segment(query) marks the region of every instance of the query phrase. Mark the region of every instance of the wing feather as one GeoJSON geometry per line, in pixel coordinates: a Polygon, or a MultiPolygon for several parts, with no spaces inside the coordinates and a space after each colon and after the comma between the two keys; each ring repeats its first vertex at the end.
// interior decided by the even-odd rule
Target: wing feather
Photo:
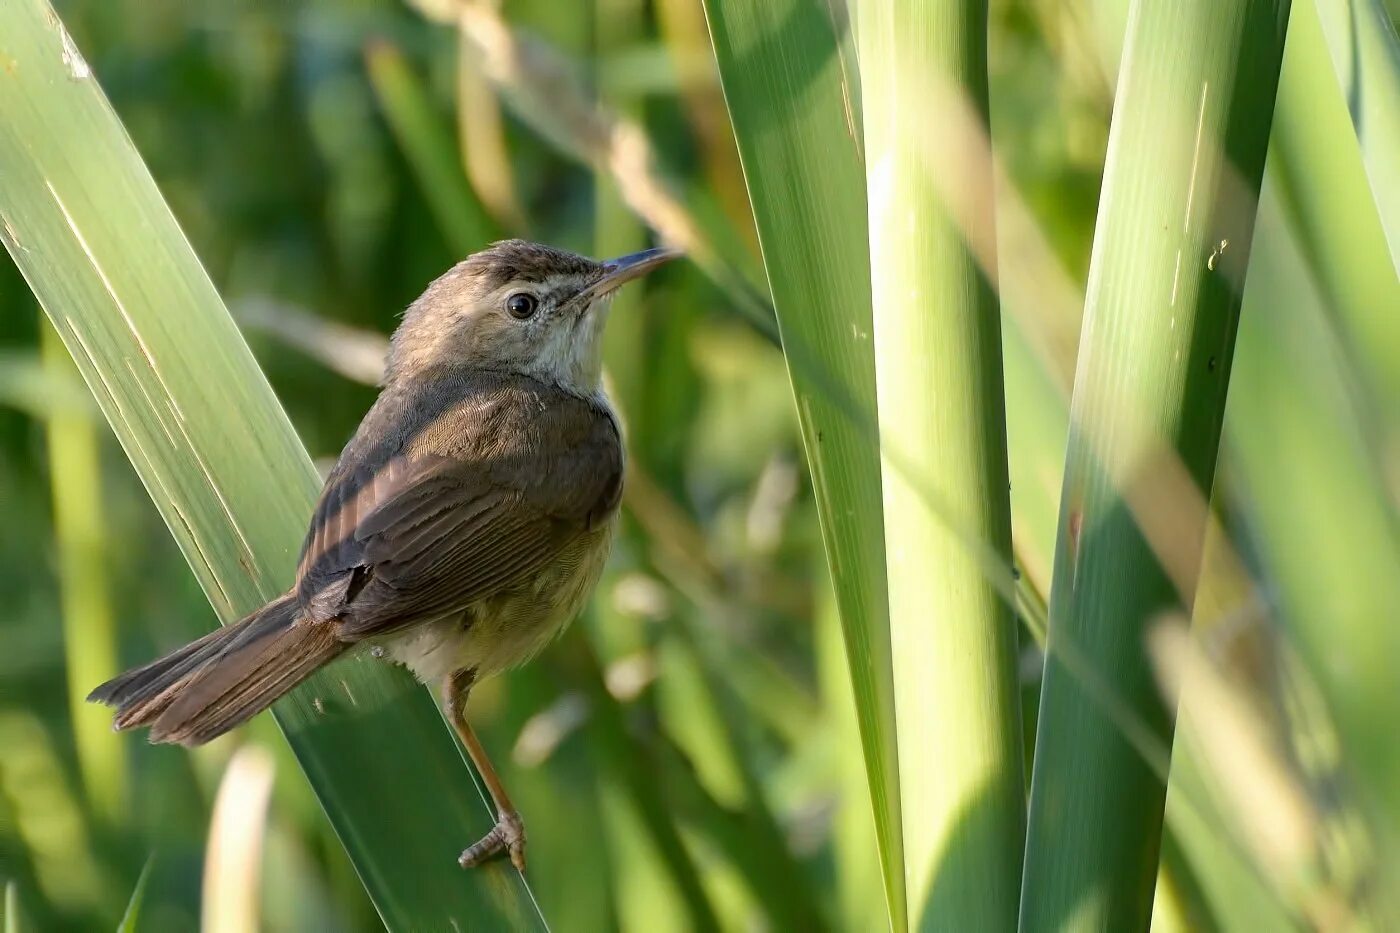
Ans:
{"type": "Polygon", "coordinates": [[[465,385],[453,404],[423,407],[383,398],[361,428],[361,435],[386,435],[386,425],[398,429],[390,442],[351,443],[327,481],[299,564],[298,594],[310,617],[335,624],[338,637],[352,641],[453,612],[531,579],[575,539],[616,508],[623,466],[620,438],[610,414],[590,402],[521,377],[492,376],[465,385]]]}

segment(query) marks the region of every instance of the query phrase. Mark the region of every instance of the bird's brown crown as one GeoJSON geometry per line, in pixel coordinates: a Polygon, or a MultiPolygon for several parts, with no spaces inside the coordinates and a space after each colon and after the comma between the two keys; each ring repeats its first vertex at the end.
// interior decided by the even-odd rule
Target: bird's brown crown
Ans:
{"type": "Polygon", "coordinates": [[[514,281],[542,283],[556,276],[573,276],[583,279],[603,274],[601,264],[577,254],[542,244],[519,239],[510,239],[495,242],[486,249],[472,255],[462,265],[462,272],[480,279],[488,292],[514,281]]]}

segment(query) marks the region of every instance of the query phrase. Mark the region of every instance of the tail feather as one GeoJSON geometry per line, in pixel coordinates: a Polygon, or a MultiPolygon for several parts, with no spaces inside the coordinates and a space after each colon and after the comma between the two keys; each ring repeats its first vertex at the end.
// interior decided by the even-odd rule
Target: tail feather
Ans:
{"type": "Polygon", "coordinates": [[[151,736],[153,742],[172,742],[189,745],[202,744],[239,725],[267,707],[345,649],[346,645],[336,639],[331,626],[296,619],[279,630],[265,632],[242,642],[195,678],[152,725],[151,736]]]}
{"type": "Polygon", "coordinates": [[[132,669],[94,689],[87,697],[88,702],[97,702],[116,707],[118,711],[115,723],[117,729],[146,724],[167,704],[153,704],[149,702],[165,693],[222,651],[239,633],[237,625],[218,629],[146,665],[132,669]]]}
{"type": "Polygon", "coordinates": [[[200,744],[223,734],[265,709],[345,648],[328,625],[311,623],[299,617],[297,600],[290,594],[278,598],[238,623],[212,633],[156,661],[122,675],[95,689],[88,699],[116,706],[115,729],[151,726],[151,742],[174,742],[189,745],[200,744]]]}

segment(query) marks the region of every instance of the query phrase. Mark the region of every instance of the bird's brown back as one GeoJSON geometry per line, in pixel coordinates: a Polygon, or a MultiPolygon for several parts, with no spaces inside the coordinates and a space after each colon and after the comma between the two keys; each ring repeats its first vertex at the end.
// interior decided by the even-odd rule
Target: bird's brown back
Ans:
{"type": "Polygon", "coordinates": [[[576,538],[611,516],[620,498],[624,457],[616,424],[604,405],[524,376],[490,371],[442,368],[389,384],[362,423],[328,478],[315,511],[300,560],[296,593],[309,619],[334,625],[341,640],[359,640],[459,610],[542,570],[576,538]]]}

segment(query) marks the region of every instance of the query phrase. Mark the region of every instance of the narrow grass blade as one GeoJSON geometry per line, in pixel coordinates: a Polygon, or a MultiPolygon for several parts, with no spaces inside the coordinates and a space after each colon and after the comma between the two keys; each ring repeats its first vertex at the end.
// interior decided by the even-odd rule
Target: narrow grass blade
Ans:
{"type": "Polygon", "coordinates": [[[0,352],[0,404],[14,408],[37,419],[42,419],[61,414],[94,418],[99,414],[90,393],[70,365],[66,373],[56,373],[53,367],[47,365],[40,355],[29,350],[0,352]]]}
{"type": "Polygon", "coordinates": [[[8,880],[5,885],[3,911],[4,924],[3,929],[4,933],[22,933],[24,925],[20,916],[18,885],[14,880],[8,880]]]}
{"type": "Polygon", "coordinates": [[[859,746],[860,739],[850,675],[844,652],[839,615],[832,590],[822,587],[815,612],[817,666],[826,723],[821,733],[834,745],[840,797],[833,828],[838,928],[849,933],[885,933],[889,928],[887,917],[869,907],[881,897],[883,884],[879,863],[868,856],[870,852],[877,851],[873,815],[868,804],[868,781],[860,758],[843,750],[859,746]]]}
{"type": "Polygon", "coordinates": [[[896,930],[905,927],[893,689],[887,612],[879,454],[875,438],[874,375],[866,214],[855,64],[848,28],[835,7],[798,0],[707,0],[705,7],[725,95],[737,140],[792,380],[850,664],[889,909],[896,930]]]}
{"type": "MultiPolygon", "coordinates": [[[[648,910],[648,919],[624,916],[624,921],[659,924],[685,917],[696,927],[725,926],[725,904],[715,896],[710,880],[716,867],[696,863],[684,841],[680,811],[666,798],[673,792],[652,752],[625,732],[627,710],[607,689],[600,665],[644,648],[649,639],[633,619],[602,605],[593,620],[588,668],[584,673],[594,712],[588,727],[590,742],[619,792],[612,795],[611,807],[623,803],[632,813],[616,813],[610,821],[611,837],[621,860],[619,878],[646,885],[657,861],[671,881],[663,887],[668,908],[648,910]],[[626,837],[635,835],[638,820],[652,849],[640,858],[626,837]]],[[[642,288],[620,292],[614,301],[604,347],[607,382],[626,426],[630,457],[627,497],[633,498],[650,480],[640,478],[651,468],[653,432],[649,430],[649,367],[655,365],[649,339],[656,332],[642,288]]],[[[591,250],[595,256],[620,255],[646,247],[646,227],[628,207],[610,168],[600,164],[594,168],[594,212],[591,250]]],[[[601,60],[638,40],[644,26],[644,8],[638,0],[611,0],[595,4],[593,30],[594,56],[601,60]]],[[[625,97],[613,100],[622,120],[632,120],[643,104],[638,98],[625,97]]],[[[632,546],[644,552],[648,543],[635,527],[624,527],[622,547],[632,546]]],[[[635,909],[643,896],[624,888],[617,893],[624,911],[635,909]]],[[[655,740],[675,725],[659,713],[655,740]]]]}
{"type": "Polygon", "coordinates": [[[434,111],[433,103],[420,78],[415,74],[399,49],[385,39],[367,45],[365,52],[366,70],[383,114],[422,187],[425,199],[454,254],[462,258],[501,237],[502,229],[485,209],[468,181],[448,122],[434,111]]]}
{"type": "MultiPolygon", "coordinates": [[[[7,871],[24,866],[19,877],[25,880],[26,898],[41,899],[49,910],[71,918],[113,916],[120,907],[125,892],[118,890],[94,846],[82,801],[69,785],[70,763],[36,714],[12,706],[0,709],[0,749],[4,750],[3,786],[7,823],[14,834],[7,843],[20,846],[19,866],[7,861],[7,871]]],[[[24,917],[43,908],[37,906],[31,911],[20,910],[24,917]]]]}
{"type": "Polygon", "coordinates": [[[144,864],[135,884],[125,910],[115,933],[137,933],[139,923],[148,885],[155,859],[154,854],[149,856],[144,864]]]}
{"type": "Polygon", "coordinates": [[[1193,602],[1242,290],[1274,102],[1288,9],[1287,0],[1186,0],[1133,3],[1114,110],[1074,394],[1050,608],[1049,650],[1040,709],[1020,921],[1027,930],[1057,929],[1070,923],[1088,928],[1143,929],[1149,922],[1166,787],[1107,704],[1115,702],[1150,730],[1139,738],[1169,748],[1172,716],[1154,685],[1142,637],[1150,621],[1193,602]]]}
{"type": "MultiPolygon", "coordinates": [[[[49,314],[222,621],[230,621],[287,587],[319,478],[264,378],[69,35],[43,0],[18,0],[0,6],[0,227],[6,247],[49,314]]],[[[311,680],[275,710],[298,758],[383,917],[392,928],[443,927],[452,924],[529,924],[535,913],[521,884],[499,867],[464,876],[454,857],[489,827],[489,817],[429,695],[401,672],[370,661],[349,660],[311,680]]],[[[208,624],[192,618],[191,637],[208,624]]]]}
{"type": "Polygon", "coordinates": [[[252,744],[237,749],[225,768],[215,799],[205,852],[203,882],[201,893],[201,930],[207,933],[241,933],[260,929],[261,879],[268,804],[271,796],[275,767],[272,757],[265,748],[252,744]]]}
{"type": "Polygon", "coordinates": [[[475,49],[465,37],[458,35],[458,65],[456,95],[457,113],[456,128],[461,161],[473,190],[493,219],[502,227],[517,235],[523,235],[528,226],[525,210],[520,201],[506,137],[506,127],[499,98],[481,70],[475,49]]]}
{"type": "Polygon", "coordinates": [[[991,166],[987,151],[950,120],[936,120],[941,159],[932,167],[929,140],[914,125],[945,100],[971,113],[985,139],[988,101],[986,61],[987,6],[978,0],[862,1],[859,21],[880,442],[883,452],[884,517],[907,900],[912,929],[1009,929],[1015,925],[1025,821],[1016,631],[1010,600],[1011,529],[998,300],[969,248],[969,241],[994,240],[991,166]]]}
{"type": "MultiPolygon", "coordinates": [[[[127,802],[126,741],[111,731],[110,712],[85,701],[88,690],[119,672],[116,632],[107,573],[107,533],[101,471],[100,442],[95,411],[56,406],[45,420],[63,617],[65,665],[70,714],[84,793],[93,811],[113,826],[127,802]]],[[[43,365],[55,382],[79,382],[72,361],[50,325],[44,321],[41,334],[43,365]]]]}
{"type": "Polygon", "coordinates": [[[660,859],[666,867],[680,897],[686,903],[692,927],[697,930],[717,930],[719,925],[708,895],[701,884],[699,874],[667,808],[657,776],[634,741],[628,736],[622,709],[606,688],[602,671],[595,656],[579,634],[569,636],[579,647],[575,655],[583,667],[582,676],[592,710],[590,731],[600,770],[606,770],[628,793],[660,859]]]}
{"type": "Polygon", "coordinates": [[[750,803],[747,812],[738,812],[725,808],[700,784],[692,764],[672,748],[663,750],[665,783],[668,798],[686,817],[688,826],[695,835],[705,839],[733,865],[754,899],[764,910],[775,929],[820,932],[829,927],[807,895],[806,885],[774,822],[750,803]]]}
{"type": "Polygon", "coordinates": [[[740,872],[756,901],[763,907],[775,928],[820,932],[828,926],[770,808],[753,762],[749,760],[739,735],[745,714],[726,682],[728,671],[704,655],[692,637],[678,633],[667,673],[681,673],[668,679],[689,687],[688,706],[710,720],[706,745],[696,749],[695,756],[709,752],[731,763],[732,779],[741,810],[728,810],[703,787],[692,764],[674,754],[667,789],[682,800],[693,832],[709,838],[740,872]]]}
{"type": "Polygon", "coordinates": [[[741,235],[749,253],[758,255],[758,245],[735,140],[730,128],[712,54],[702,5],[689,0],[660,0],[655,6],[658,30],[664,41],[680,81],[680,94],[689,114],[691,128],[696,135],[705,179],[730,222],[741,235]]]}
{"type": "MultiPolygon", "coordinates": [[[[627,428],[631,455],[645,462],[650,462],[650,434],[647,430],[648,336],[654,325],[648,319],[641,289],[621,290],[615,298],[605,339],[605,360],[610,380],[610,393],[621,410],[627,428]]],[[[646,247],[646,229],[629,209],[608,170],[594,169],[594,212],[592,254],[600,257],[622,255],[646,247]]],[[[642,27],[642,10],[636,0],[613,0],[596,4],[593,40],[596,58],[603,59],[638,40],[642,27]]],[[[641,100],[625,99],[614,102],[629,118],[641,108],[641,100]]]]}

